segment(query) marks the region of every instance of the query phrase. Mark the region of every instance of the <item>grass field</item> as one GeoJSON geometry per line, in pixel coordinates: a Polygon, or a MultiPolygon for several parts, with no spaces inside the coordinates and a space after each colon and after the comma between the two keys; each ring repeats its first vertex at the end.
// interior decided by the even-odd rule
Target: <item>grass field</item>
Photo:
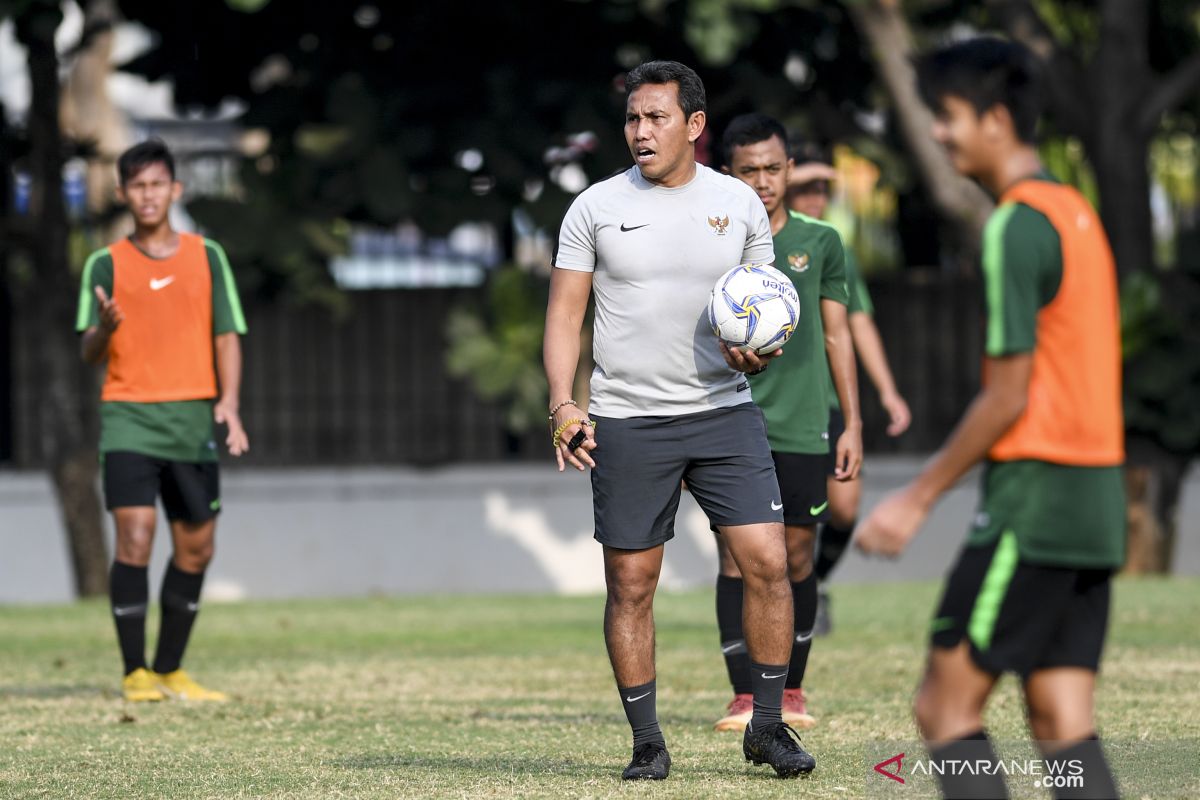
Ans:
{"type": "MultiPolygon", "coordinates": [[[[601,597],[443,597],[208,604],[200,618],[187,665],[197,677],[236,696],[230,705],[127,705],[117,695],[119,665],[106,604],[0,608],[0,798],[80,798],[714,797],[735,798],[880,796],[888,781],[870,772],[871,743],[912,740],[909,699],[920,669],[925,629],[938,588],[927,583],[834,587],[835,634],[817,642],[809,669],[810,703],[821,724],[803,738],[820,762],[811,778],[783,782],[741,760],[739,735],[713,733],[710,726],[729,696],[717,643],[711,592],[665,594],[658,599],[659,711],[675,763],[666,783],[623,785],[617,778],[629,755],[629,735],[607,664],[600,628],[601,597]]],[[[1099,719],[1127,797],[1200,797],[1200,580],[1122,580],[1117,583],[1112,631],[1099,693],[1099,719]]],[[[994,701],[988,723],[995,739],[1018,740],[1025,736],[1017,686],[1006,680],[994,701]]]]}

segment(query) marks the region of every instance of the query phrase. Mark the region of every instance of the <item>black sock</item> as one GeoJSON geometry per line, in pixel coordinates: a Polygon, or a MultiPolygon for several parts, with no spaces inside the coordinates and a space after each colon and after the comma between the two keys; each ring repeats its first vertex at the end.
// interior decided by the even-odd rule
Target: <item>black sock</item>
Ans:
{"type": "Polygon", "coordinates": [[[1057,787],[1052,790],[1055,800],[1114,800],[1119,797],[1117,788],[1098,736],[1094,735],[1045,757],[1047,775],[1064,776],[1069,779],[1075,776],[1082,776],[1082,786],[1057,787]]]}
{"type": "Polygon", "coordinates": [[[782,703],[784,686],[788,670],[788,665],[766,665],[751,661],[751,679],[753,687],[753,712],[751,723],[752,727],[760,727],[765,724],[782,723],[782,703]]]}
{"type": "Polygon", "coordinates": [[[154,671],[163,674],[179,669],[180,665],[198,609],[204,573],[188,573],[178,569],[172,561],[168,566],[161,589],[161,621],[160,632],[154,664],[154,671]]]}
{"type": "Polygon", "coordinates": [[[149,597],[147,567],[137,567],[114,560],[110,573],[110,603],[124,665],[124,674],[128,675],[135,670],[146,666],[145,655],[145,621],[149,597]]]}
{"type": "Polygon", "coordinates": [[[819,535],[814,570],[819,581],[825,581],[845,552],[852,535],[855,523],[851,522],[846,528],[836,527],[831,523],[825,523],[822,527],[819,535]]]}
{"type": "Polygon", "coordinates": [[[633,732],[633,744],[634,748],[644,743],[657,741],[665,744],[665,740],[658,722],[656,708],[656,679],[642,685],[619,689],[625,714],[633,732]]]}
{"type": "Polygon", "coordinates": [[[722,651],[733,690],[735,694],[750,694],[753,690],[750,674],[750,659],[745,641],[743,629],[743,599],[744,583],[742,579],[718,574],[716,593],[717,616],[722,651]]]}
{"type": "Polygon", "coordinates": [[[816,574],[811,572],[808,577],[801,581],[792,583],[794,614],[794,634],[788,675],[785,688],[794,689],[802,686],[812,642],[813,630],[816,616],[818,600],[818,584],[816,574]]]}
{"type": "Polygon", "coordinates": [[[930,751],[930,768],[937,778],[944,800],[1006,800],[1008,794],[1004,778],[998,769],[998,758],[985,731],[981,730],[930,751]],[[986,771],[978,767],[982,761],[992,765],[991,769],[986,771]],[[964,770],[964,764],[969,762],[970,768],[964,770]]]}

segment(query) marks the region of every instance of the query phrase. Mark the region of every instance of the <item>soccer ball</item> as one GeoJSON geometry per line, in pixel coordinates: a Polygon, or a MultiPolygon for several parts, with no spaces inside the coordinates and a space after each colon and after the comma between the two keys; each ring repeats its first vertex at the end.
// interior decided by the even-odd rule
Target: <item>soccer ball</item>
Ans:
{"type": "Polygon", "coordinates": [[[762,354],[773,352],[788,340],[796,328],[799,314],[799,298],[794,286],[782,272],[767,264],[743,264],[729,270],[719,278],[712,292],[708,310],[710,324],[715,334],[731,347],[736,346],[762,354]]]}

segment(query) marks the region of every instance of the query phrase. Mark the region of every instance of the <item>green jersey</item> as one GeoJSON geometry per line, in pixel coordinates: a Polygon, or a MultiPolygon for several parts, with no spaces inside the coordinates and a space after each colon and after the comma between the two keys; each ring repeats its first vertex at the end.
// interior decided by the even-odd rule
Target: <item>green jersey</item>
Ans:
{"type": "MultiPolygon", "coordinates": [[[[1125,547],[1125,494],[1121,467],[1092,467],[1056,464],[1040,460],[988,461],[982,481],[982,501],[967,542],[972,545],[987,544],[1010,530],[1014,534],[1021,559],[1034,563],[1077,568],[1115,568],[1123,564],[1125,547]]],[[[1009,202],[995,209],[985,228],[982,259],[987,313],[986,354],[995,357],[1032,352],[1037,344],[1037,315],[1057,295],[1063,274],[1062,246],[1058,231],[1044,214],[1021,202],[1009,202]]],[[[1038,179],[1054,181],[1043,173],[1038,179]]]]}
{"type": "Polygon", "coordinates": [[[787,223],[774,237],[775,267],[793,282],[800,300],[797,328],[783,348],[783,354],[764,372],[750,377],[753,397],[764,413],[771,449],[778,452],[809,454],[828,453],[828,366],[820,307],[821,299],[827,298],[845,305],[849,300],[846,279],[844,249],[839,235],[831,225],[791,211],[787,223]]]}

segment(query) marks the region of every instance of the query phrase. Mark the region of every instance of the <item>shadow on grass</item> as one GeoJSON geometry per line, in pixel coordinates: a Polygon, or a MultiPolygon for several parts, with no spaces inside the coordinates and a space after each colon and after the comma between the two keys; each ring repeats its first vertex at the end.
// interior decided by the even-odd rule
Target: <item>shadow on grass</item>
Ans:
{"type": "Polygon", "coordinates": [[[523,776],[540,775],[552,777],[593,778],[619,774],[624,765],[615,766],[611,763],[582,762],[564,758],[538,758],[526,756],[500,754],[480,757],[424,754],[385,754],[369,753],[325,762],[330,766],[348,769],[390,770],[395,769],[443,772],[447,770],[475,772],[493,778],[505,774],[514,774],[523,776]]]}
{"type": "Polygon", "coordinates": [[[8,686],[0,687],[0,701],[8,699],[53,699],[77,697],[84,698],[111,698],[117,696],[115,692],[111,687],[95,685],[73,684],[42,686],[8,686]]]}

